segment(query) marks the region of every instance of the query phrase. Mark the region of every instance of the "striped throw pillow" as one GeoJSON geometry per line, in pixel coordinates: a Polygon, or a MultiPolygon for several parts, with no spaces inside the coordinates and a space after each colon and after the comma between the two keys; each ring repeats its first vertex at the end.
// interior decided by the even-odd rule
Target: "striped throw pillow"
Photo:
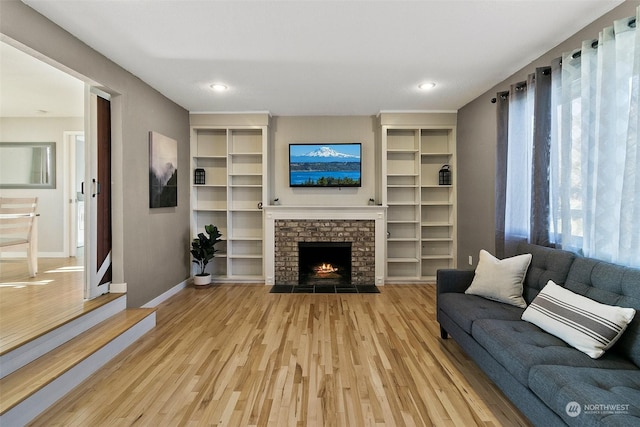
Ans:
{"type": "Polygon", "coordinates": [[[635,314],[635,309],[605,305],[573,292],[556,284],[550,280],[522,314],[522,319],[532,323],[549,333],[563,340],[568,344],[595,359],[599,357],[617,341],[633,318],[635,314]]]}

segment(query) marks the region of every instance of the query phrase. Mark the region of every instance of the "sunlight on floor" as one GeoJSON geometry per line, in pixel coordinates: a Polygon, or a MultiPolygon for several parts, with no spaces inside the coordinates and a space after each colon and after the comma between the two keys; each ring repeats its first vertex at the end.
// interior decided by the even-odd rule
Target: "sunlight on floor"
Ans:
{"type": "Polygon", "coordinates": [[[0,283],[0,287],[24,288],[28,286],[34,286],[32,285],[39,286],[46,285],[53,282],[55,280],[37,280],[39,281],[19,282],[4,282],[0,283]]]}
{"type": "Polygon", "coordinates": [[[53,273],[74,272],[82,272],[84,271],[84,267],[80,265],[78,266],[74,266],[62,267],[50,270],[44,272],[45,274],[49,273],[53,273]]]}

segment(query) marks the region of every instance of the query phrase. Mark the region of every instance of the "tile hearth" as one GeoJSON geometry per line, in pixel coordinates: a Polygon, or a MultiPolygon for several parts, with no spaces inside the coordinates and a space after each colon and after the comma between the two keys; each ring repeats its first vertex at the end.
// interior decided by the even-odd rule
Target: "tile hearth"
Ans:
{"type": "Polygon", "coordinates": [[[274,285],[269,293],[304,293],[327,294],[343,294],[380,293],[379,289],[374,285],[358,285],[346,286],[324,285],[274,285]]]}

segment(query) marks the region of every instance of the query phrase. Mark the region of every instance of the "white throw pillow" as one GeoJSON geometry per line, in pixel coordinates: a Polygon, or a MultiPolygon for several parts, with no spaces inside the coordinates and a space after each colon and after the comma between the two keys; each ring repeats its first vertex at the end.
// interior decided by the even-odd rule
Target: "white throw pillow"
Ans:
{"type": "Polygon", "coordinates": [[[532,323],[549,333],[563,340],[568,344],[595,359],[599,357],[617,341],[634,317],[636,311],[632,308],[625,308],[602,304],[560,286],[550,280],[531,303],[522,315],[522,319],[532,323]]]}
{"type": "Polygon", "coordinates": [[[500,260],[496,258],[484,250],[480,250],[479,260],[472,283],[465,293],[481,296],[485,298],[505,303],[523,308],[527,306],[525,301],[522,296],[524,279],[532,258],[532,254],[525,254],[500,260]]]}

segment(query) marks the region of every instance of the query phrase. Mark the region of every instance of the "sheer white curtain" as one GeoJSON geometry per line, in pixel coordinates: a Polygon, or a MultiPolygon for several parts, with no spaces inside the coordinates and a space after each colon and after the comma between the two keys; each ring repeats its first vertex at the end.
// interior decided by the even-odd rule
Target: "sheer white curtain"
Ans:
{"type": "Polygon", "coordinates": [[[534,80],[530,78],[528,82],[512,86],[509,97],[509,114],[508,139],[506,189],[505,214],[505,240],[529,240],[531,228],[531,199],[532,165],[534,110],[535,87],[534,80]]]}
{"type": "Polygon", "coordinates": [[[603,30],[597,41],[585,41],[581,50],[563,55],[561,68],[553,69],[551,157],[551,186],[550,205],[552,241],[562,248],[579,252],[585,255],[626,265],[640,266],[640,155],[638,131],[640,120],[640,34],[629,19],[624,19],[603,30]]]}

